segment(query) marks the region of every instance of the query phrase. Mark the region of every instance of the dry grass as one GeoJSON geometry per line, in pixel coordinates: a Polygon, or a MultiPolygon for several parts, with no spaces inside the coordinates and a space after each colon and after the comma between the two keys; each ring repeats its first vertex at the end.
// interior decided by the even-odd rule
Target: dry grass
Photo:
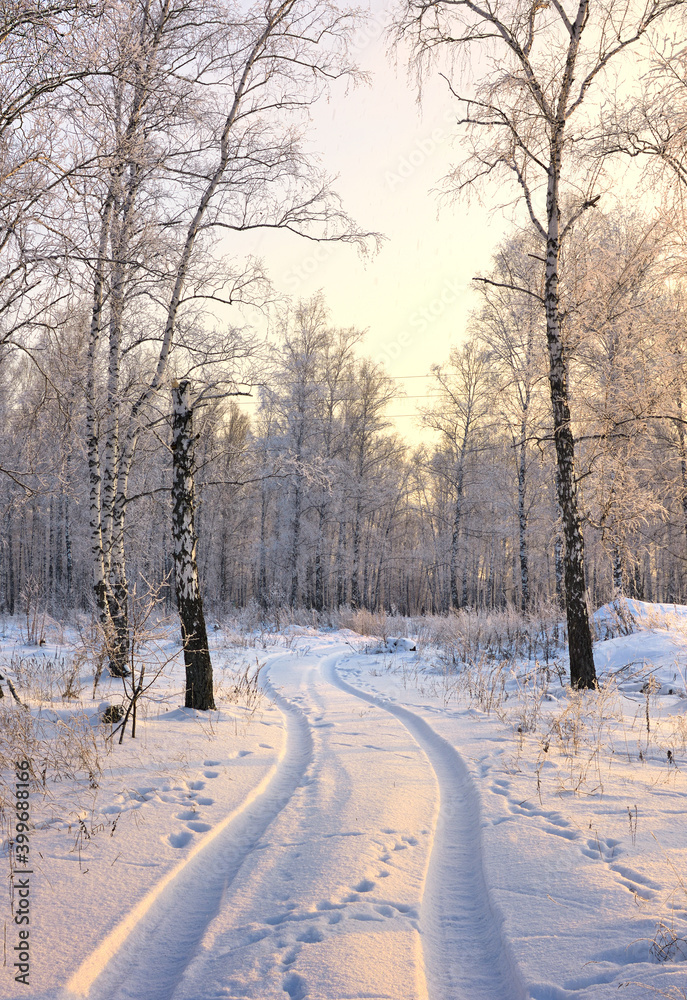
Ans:
{"type": "Polygon", "coordinates": [[[548,664],[565,645],[566,635],[560,608],[554,604],[544,604],[525,615],[513,607],[497,610],[462,609],[444,616],[409,619],[409,630],[417,636],[421,647],[436,646],[450,662],[468,664],[483,655],[496,659],[525,659],[529,661],[539,659],[548,664]]]}
{"type": "Polygon", "coordinates": [[[29,761],[32,791],[43,798],[50,797],[55,786],[67,783],[91,790],[97,790],[103,772],[104,760],[110,750],[99,729],[92,727],[89,719],[82,711],[54,712],[46,708],[34,713],[13,703],[0,704],[0,821],[3,834],[7,833],[12,819],[15,763],[20,760],[29,761]]]}
{"type": "Polygon", "coordinates": [[[32,781],[35,789],[47,789],[48,784],[70,780],[88,783],[95,788],[102,771],[102,761],[109,751],[97,728],[93,728],[89,719],[82,710],[59,714],[45,709],[34,712],[9,704],[0,706],[0,774],[13,772],[15,761],[24,759],[29,761],[32,781]]]}
{"type": "Polygon", "coordinates": [[[243,663],[234,667],[220,667],[221,677],[215,684],[215,693],[218,703],[240,704],[253,713],[257,710],[264,695],[259,684],[260,674],[265,664],[260,662],[256,656],[255,663],[243,663]]]}
{"type": "Polygon", "coordinates": [[[85,653],[60,655],[56,652],[52,655],[41,653],[26,655],[13,651],[9,659],[0,660],[0,673],[8,673],[14,676],[19,693],[23,700],[30,700],[40,704],[51,703],[57,700],[72,700],[78,698],[82,690],[78,678],[86,658],[85,653]]]}

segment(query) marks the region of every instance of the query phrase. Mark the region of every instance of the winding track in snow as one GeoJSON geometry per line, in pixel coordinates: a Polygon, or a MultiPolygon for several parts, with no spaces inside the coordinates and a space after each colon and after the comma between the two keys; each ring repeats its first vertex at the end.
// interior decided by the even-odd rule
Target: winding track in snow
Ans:
{"type": "MultiPolygon", "coordinates": [[[[169,1000],[182,981],[213,918],[220,910],[227,886],[239,884],[241,867],[271,824],[291,801],[314,757],[313,733],[303,710],[267,685],[286,721],[286,741],[277,763],[240,805],[197,844],[194,850],[149,892],[86,959],[67,985],[67,996],[88,996],[95,1000],[122,1000],[144,996],[149,1000],[169,1000]]],[[[429,761],[441,792],[421,908],[422,952],[430,1000],[525,1000],[526,992],[501,930],[501,922],[491,903],[483,872],[478,794],[460,754],[415,712],[350,685],[339,676],[336,668],[348,654],[334,651],[320,656],[311,673],[349,695],[387,711],[404,727],[429,761]]]]}
{"type": "Polygon", "coordinates": [[[440,801],[421,909],[421,921],[426,980],[431,1000],[526,1000],[527,994],[519,970],[501,930],[501,920],[491,901],[484,874],[481,841],[479,796],[464,761],[454,747],[417,714],[382,697],[360,690],[341,678],[336,667],[345,657],[328,656],[321,661],[322,676],[341,690],[387,711],[402,723],[426,755],[435,773],[440,791],[440,801]]]}
{"type": "Polygon", "coordinates": [[[207,927],[219,910],[225,889],[236,877],[244,860],[256,845],[269,825],[290,800],[312,759],[313,743],[309,724],[302,711],[264,683],[286,720],[286,741],[279,759],[243,802],[196,845],[195,849],[148,893],[85,960],[67,984],[66,997],[87,996],[97,1000],[124,1000],[128,997],[169,1000],[195,953],[207,927]]]}

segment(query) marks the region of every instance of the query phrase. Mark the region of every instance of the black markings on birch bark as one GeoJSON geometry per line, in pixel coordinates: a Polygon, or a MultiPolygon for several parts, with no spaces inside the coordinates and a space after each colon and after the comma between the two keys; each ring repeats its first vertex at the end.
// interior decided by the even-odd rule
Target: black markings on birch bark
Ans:
{"type": "Polygon", "coordinates": [[[530,599],[529,594],[529,578],[527,544],[526,478],[527,466],[527,454],[526,450],[527,432],[527,406],[525,406],[521,423],[521,436],[519,444],[518,477],[518,510],[519,550],[521,589],[521,606],[523,611],[527,611],[530,599]]]}
{"type": "Polygon", "coordinates": [[[678,388],[676,396],[676,405],[678,417],[675,423],[678,437],[678,445],[680,460],[681,481],[682,493],[681,497],[683,514],[683,526],[685,535],[686,551],[687,549],[687,447],[685,439],[685,432],[683,420],[683,412],[682,393],[681,388],[678,388]]]}
{"type": "Polygon", "coordinates": [[[454,512],[451,545],[450,578],[451,606],[457,609],[460,605],[460,600],[458,590],[459,545],[463,499],[463,473],[465,453],[464,446],[460,451],[456,488],[456,498],[454,506],[454,512]]]}
{"type": "Polygon", "coordinates": [[[569,405],[568,386],[568,369],[562,340],[558,296],[558,222],[557,202],[550,221],[550,234],[547,249],[547,267],[545,295],[550,368],[549,375],[557,465],[557,487],[565,544],[564,577],[570,658],[571,684],[576,687],[593,687],[596,679],[591,634],[587,608],[584,563],[584,548],[575,475],[575,450],[569,405]]]}
{"type": "Polygon", "coordinates": [[[129,594],[125,568],[124,531],[127,474],[133,454],[123,461],[120,446],[120,364],[124,290],[135,206],[141,178],[140,164],[136,162],[141,142],[141,121],[150,96],[158,50],[167,20],[169,4],[168,0],[163,5],[149,39],[150,22],[147,16],[142,19],[140,51],[146,58],[137,61],[134,94],[126,123],[115,150],[109,183],[101,214],[101,230],[95,272],[88,354],[87,417],[87,444],[90,486],[91,521],[90,525],[96,605],[108,652],[110,672],[117,676],[128,675],[129,634],[128,609],[129,594]],[[102,416],[104,441],[101,447],[96,409],[96,356],[102,332],[103,308],[107,285],[110,315],[109,317],[108,371],[105,410],[102,416]]]}
{"type": "Polygon", "coordinates": [[[214,709],[213,674],[199,584],[196,557],[197,540],[194,521],[195,505],[193,413],[189,381],[175,382],[172,388],[172,435],[173,481],[172,494],[175,579],[177,602],[180,618],[186,674],[185,706],[202,710],[214,709]]]}
{"type": "MultiPolygon", "coordinates": [[[[547,238],[544,293],[549,361],[549,377],[557,467],[557,489],[565,542],[564,574],[570,665],[570,680],[573,687],[593,687],[596,682],[592,640],[587,606],[584,561],[584,547],[575,474],[575,447],[569,404],[568,367],[563,338],[559,299],[560,207],[559,183],[561,171],[564,119],[559,118],[552,130],[547,199],[547,238]]],[[[568,54],[559,107],[565,109],[572,80],[577,49],[573,38],[568,54]]],[[[575,27],[578,41],[582,23],[582,11],[585,5],[581,3],[575,27]]]]}

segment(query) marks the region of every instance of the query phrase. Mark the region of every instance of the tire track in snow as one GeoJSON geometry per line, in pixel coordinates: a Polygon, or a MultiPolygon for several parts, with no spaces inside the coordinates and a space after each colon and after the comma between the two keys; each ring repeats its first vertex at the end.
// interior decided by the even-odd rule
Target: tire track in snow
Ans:
{"type": "Polygon", "coordinates": [[[358,689],[342,679],[335,668],[344,657],[336,655],[322,659],[321,666],[324,676],[340,689],[389,712],[403,724],[426,755],[436,775],[440,792],[440,803],[433,833],[433,842],[423,895],[421,912],[422,944],[429,996],[434,1000],[527,1000],[528,994],[510,948],[501,931],[502,919],[490,898],[483,870],[479,796],[464,761],[454,747],[417,714],[383,698],[358,689]]]}
{"type": "Polygon", "coordinates": [[[276,703],[286,721],[286,741],[277,762],[236,809],[210,831],[181,862],[150,891],[83,962],[66,986],[66,995],[117,1000],[145,997],[149,1000],[169,1000],[196,951],[206,929],[219,910],[224,892],[236,877],[246,856],[253,850],[273,820],[287,804],[301,781],[313,755],[313,742],[309,723],[300,708],[283,697],[265,680],[262,684],[276,703]]]}

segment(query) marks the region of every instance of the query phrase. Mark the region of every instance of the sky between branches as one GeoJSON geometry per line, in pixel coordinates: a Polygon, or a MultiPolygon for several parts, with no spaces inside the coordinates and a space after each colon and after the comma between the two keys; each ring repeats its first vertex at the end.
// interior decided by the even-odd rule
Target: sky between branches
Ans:
{"type": "MultiPolygon", "coordinates": [[[[230,253],[255,253],[264,259],[277,292],[303,299],[323,290],[333,325],[368,330],[361,351],[384,365],[406,395],[392,403],[388,411],[397,430],[413,443],[430,433],[420,427],[418,407],[425,406],[434,381],[422,378],[433,364],[446,362],[451,347],[465,339],[469,314],[479,303],[473,276],[488,272],[496,246],[511,232],[516,217],[528,227],[516,188],[484,188],[467,200],[450,204],[438,193],[443,179],[460,156],[460,133],[455,123],[457,106],[437,68],[424,83],[421,103],[400,49],[397,59],[389,53],[388,25],[393,14],[394,0],[369,0],[369,19],[354,38],[353,55],[359,69],[370,74],[370,84],[352,87],[345,80],[334,84],[330,100],[314,105],[309,147],[329,175],[338,177],[334,185],[346,210],[364,231],[380,232],[386,239],[381,251],[363,259],[351,244],[312,243],[283,230],[239,234],[225,244],[230,253]]],[[[615,163],[613,189],[631,209],[654,200],[644,185],[638,192],[639,163],[615,163]]],[[[624,91],[633,76],[629,60],[630,78],[613,82],[624,91]]],[[[247,412],[254,412],[256,401],[244,400],[247,412]]]]}
{"type": "MultiPolygon", "coordinates": [[[[381,232],[387,240],[377,255],[362,259],[351,244],[314,244],[288,233],[268,231],[259,235],[239,234],[230,248],[238,252],[255,252],[263,257],[277,289],[298,299],[323,290],[334,325],[369,330],[361,350],[381,362],[411,396],[426,394],[429,382],[407,377],[427,374],[431,364],[446,361],[451,346],[464,338],[467,315],[476,302],[472,277],[488,267],[492,252],[510,224],[500,211],[492,216],[479,205],[440,206],[437,194],[432,192],[451,165],[455,115],[445,82],[437,79],[424,90],[422,107],[400,58],[396,67],[388,54],[384,25],[388,22],[390,6],[382,0],[372,0],[370,23],[356,35],[354,50],[360,68],[372,74],[370,86],[334,85],[331,102],[316,105],[310,146],[320,157],[327,173],[339,176],[334,186],[343,199],[343,207],[364,230],[381,232]]],[[[423,399],[397,399],[388,413],[403,415],[396,420],[399,432],[414,438],[418,431],[414,416],[423,399]]]]}

